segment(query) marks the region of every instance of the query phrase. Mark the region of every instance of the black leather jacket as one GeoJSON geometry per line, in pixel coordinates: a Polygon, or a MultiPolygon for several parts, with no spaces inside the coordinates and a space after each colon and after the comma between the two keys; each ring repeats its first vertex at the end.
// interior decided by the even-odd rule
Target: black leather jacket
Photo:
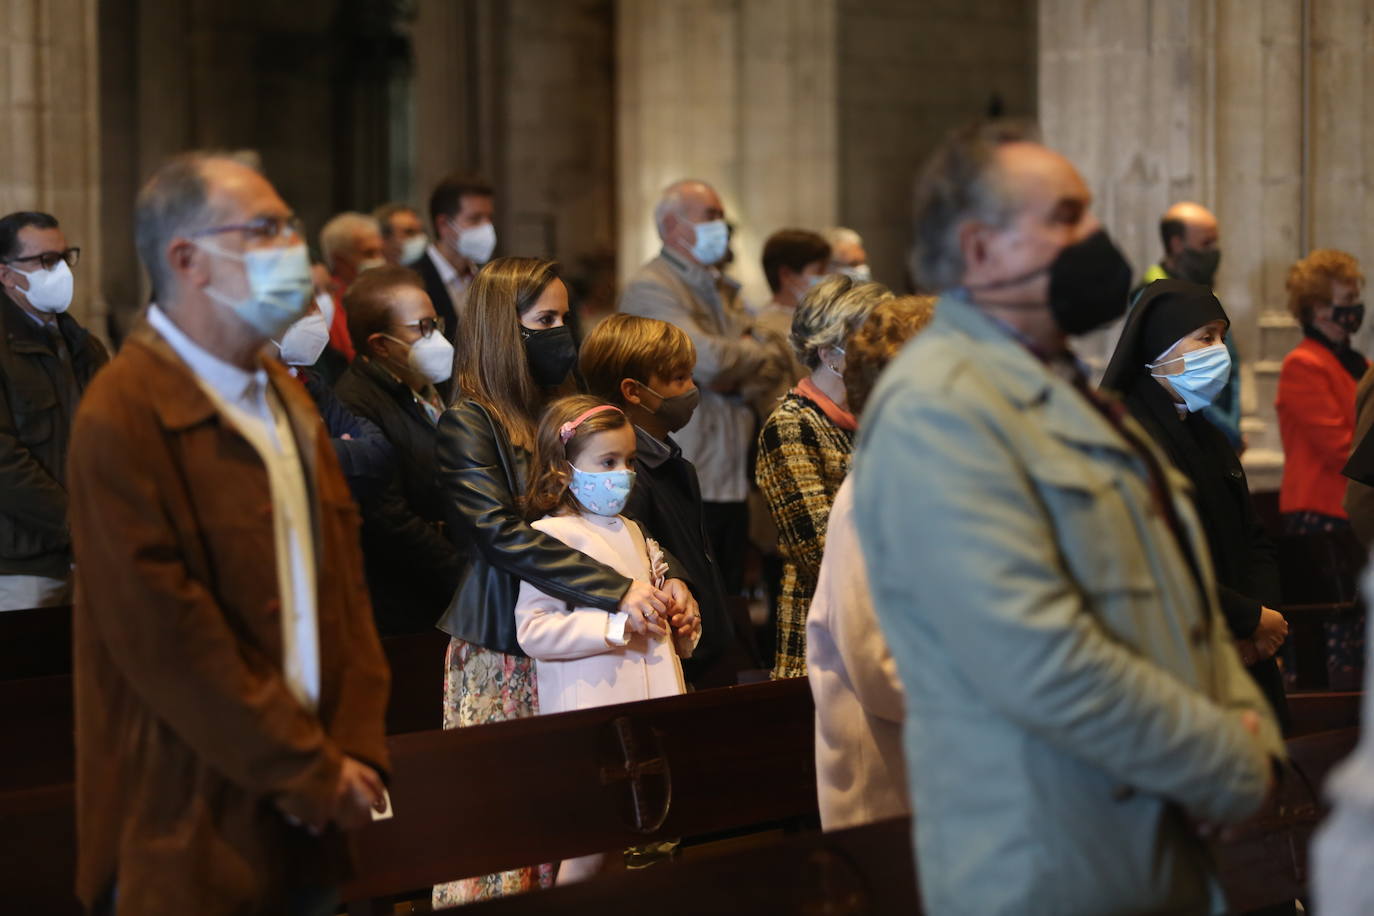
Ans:
{"type": "Polygon", "coordinates": [[[517,642],[514,610],[521,580],[576,607],[593,607],[614,612],[631,583],[626,577],[529,525],[518,510],[517,495],[524,487],[529,456],[524,450],[513,448],[504,431],[478,402],[463,398],[447,410],[439,421],[437,448],[438,480],[449,525],[468,534],[474,547],[472,560],[452,601],[439,622],[439,628],[454,637],[511,655],[524,655],[517,642]]]}
{"type": "Polygon", "coordinates": [[[42,575],[60,579],[69,572],[72,559],[66,514],[65,461],[76,400],[61,388],[74,380],[76,394],[83,392],[97,370],[109,360],[104,346],[68,314],[57,315],[56,323],[72,360],[68,371],[42,328],[5,295],[0,292],[0,575],[42,575]]]}

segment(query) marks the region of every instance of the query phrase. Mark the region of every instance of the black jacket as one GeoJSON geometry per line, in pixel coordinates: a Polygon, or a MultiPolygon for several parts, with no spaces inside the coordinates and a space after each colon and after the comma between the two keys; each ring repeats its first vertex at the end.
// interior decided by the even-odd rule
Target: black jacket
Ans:
{"type": "Polygon", "coordinates": [[[518,510],[517,497],[525,485],[529,454],[512,446],[504,431],[478,402],[463,398],[446,411],[439,421],[437,457],[440,488],[449,525],[469,538],[474,549],[462,583],[438,626],[453,637],[510,655],[524,655],[517,642],[514,610],[521,580],[572,605],[615,611],[631,583],[626,577],[529,525],[518,510]]]}
{"type": "Polygon", "coordinates": [[[406,266],[420,275],[437,316],[445,321],[445,335],[452,344],[456,339],[458,322],[457,303],[452,301],[447,288],[427,251],[416,261],[406,266]]]}
{"type": "Polygon", "coordinates": [[[443,532],[443,514],[435,473],[435,427],[408,387],[367,357],[360,356],[350,365],[337,384],[334,394],[355,414],[377,425],[394,450],[395,470],[377,494],[367,496],[360,504],[363,517],[362,539],[367,577],[379,630],[385,635],[406,632],[419,632],[433,626],[451,599],[463,569],[464,551],[443,532]]]}
{"type": "Polygon", "coordinates": [[[67,519],[66,462],[70,430],[77,402],[97,370],[109,360],[104,346],[67,313],[56,316],[56,327],[66,345],[71,365],[65,363],[45,330],[5,295],[0,292],[0,575],[38,575],[61,579],[70,571],[72,559],[67,519]]]}
{"type": "MultiPolygon", "coordinates": [[[[1181,472],[1192,481],[1194,499],[1207,539],[1218,587],[1221,609],[1234,638],[1250,638],[1259,622],[1261,607],[1278,607],[1281,597],[1276,550],[1256,515],[1241,461],[1223,433],[1202,415],[1191,413],[1181,420],[1171,398],[1155,380],[1144,375],[1125,395],[1125,405],[1181,472]]],[[[1248,667],[1286,730],[1289,722],[1282,677],[1274,660],[1269,659],[1248,667]]]]}
{"type": "Polygon", "coordinates": [[[635,463],[636,481],[623,513],[640,523],[648,535],[656,539],[664,549],[675,557],[699,604],[702,623],[701,638],[691,658],[681,662],[688,681],[695,681],[724,656],[734,640],[733,626],[726,602],[724,585],[709,546],[698,479],[694,466],[682,454],[680,447],[669,438],[667,455],[649,434],[636,426],[638,453],[635,463]]]}
{"type": "Polygon", "coordinates": [[[340,465],[354,498],[360,505],[380,494],[394,473],[392,446],[381,430],[374,423],[351,412],[339,399],[323,378],[311,369],[291,367],[292,374],[301,381],[314,402],[323,420],[340,465]]]}

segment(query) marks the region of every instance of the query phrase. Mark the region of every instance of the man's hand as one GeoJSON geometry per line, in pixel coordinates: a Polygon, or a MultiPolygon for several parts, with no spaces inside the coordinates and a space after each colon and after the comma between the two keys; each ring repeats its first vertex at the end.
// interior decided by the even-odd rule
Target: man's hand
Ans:
{"type": "Polygon", "coordinates": [[[639,580],[634,580],[619,604],[619,610],[628,614],[628,624],[633,631],[640,634],[663,635],[666,631],[663,621],[667,620],[671,598],[669,594],[639,580]]]}
{"type": "Polygon", "coordinates": [[[665,581],[664,588],[671,598],[671,622],[676,636],[684,638],[690,637],[701,629],[699,604],[684,581],[675,578],[665,581]]]}
{"type": "Polygon", "coordinates": [[[371,821],[371,811],[375,810],[379,813],[385,810],[384,786],[378,774],[370,767],[350,757],[344,757],[334,797],[334,822],[342,829],[355,829],[371,821]]]}
{"type": "Polygon", "coordinates": [[[1251,638],[1261,658],[1267,659],[1273,656],[1286,640],[1289,630],[1288,624],[1280,613],[1264,606],[1261,610],[1260,622],[1251,638]]]}
{"type": "MultiPolygon", "coordinates": [[[[1267,807],[1272,800],[1277,787],[1274,767],[1271,760],[1266,760],[1265,778],[1266,782],[1264,797],[1251,816],[1257,815],[1267,807]]],[[[1199,836],[1224,841],[1229,837],[1231,831],[1229,827],[1219,825],[1213,822],[1199,821],[1194,824],[1199,836]]],[[[1260,737],[1261,719],[1258,713],[1253,710],[1243,710],[1240,714],[1242,727],[1254,738],[1260,737]]]]}

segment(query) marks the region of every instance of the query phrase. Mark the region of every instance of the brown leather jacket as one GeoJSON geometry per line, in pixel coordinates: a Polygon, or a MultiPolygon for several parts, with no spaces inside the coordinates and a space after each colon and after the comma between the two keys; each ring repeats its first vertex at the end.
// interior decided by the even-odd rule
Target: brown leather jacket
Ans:
{"type": "Polygon", "coordinates": [[[390,677],[372,621],[359,548],[358,515],[318,414],[305,392],[271,359],[263,363],[290,419],[315,500],[321,688],[318,712],[307,711],[290,695],[281,672],[281,627],[268,477],[256,452],[220,415],[171,348],[145,323],[90,386],[77,414],[68,466],[72,532],[77,559],[74,628],[78,827],[78,895],[90,907],[117,881],[119,913],[281,913],[283,896],[293,886],[334,884],[347,874],[346,838],[334,830],[317,839],[287,824],[273,800],[286,797],[307,810],[327,811],[345,753],[384,770],[388,765],[383,723],[390,677]]]}

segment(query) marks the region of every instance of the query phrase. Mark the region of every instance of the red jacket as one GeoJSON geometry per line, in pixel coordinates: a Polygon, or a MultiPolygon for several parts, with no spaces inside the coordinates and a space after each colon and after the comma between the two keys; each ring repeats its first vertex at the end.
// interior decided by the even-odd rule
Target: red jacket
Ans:
{"type": "Polygon", "coordinates": [[[1357,382],[1341,364],[1336,355],[1319,341],[1308,338],[1299,343],[1284,359],[1278,384],[1276,406],[1285,460],[1280,496],[1280,512],[1311,511],[1338,518],[1347,517],[1342,504],[1347,481],[1341,472],[1351,450],[1355,418],[1355,397],[1357,382]]]}

